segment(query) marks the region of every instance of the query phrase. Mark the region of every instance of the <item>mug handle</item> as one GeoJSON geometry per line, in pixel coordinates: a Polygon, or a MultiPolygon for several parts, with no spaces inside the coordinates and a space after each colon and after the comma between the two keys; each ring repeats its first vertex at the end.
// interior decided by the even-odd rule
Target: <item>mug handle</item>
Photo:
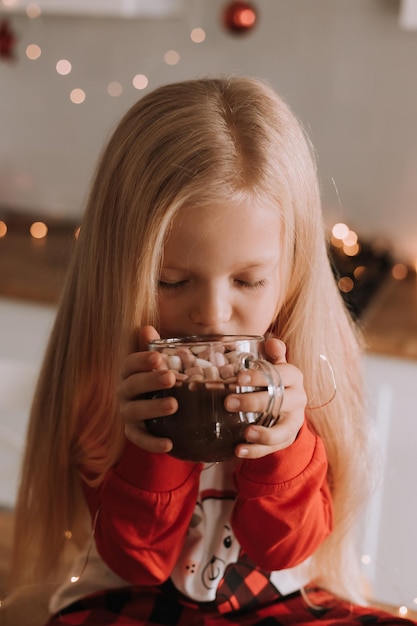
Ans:
{"type": "Polygon", "coordinates": [[[241,367],[242,370],[261,369],[265,375],[267,382],[266,389],[268,393],[268,402],[265,409],[256,420],[256,424],[267,427],[271,427],[278,421],[280,408],[282,404],[284,392],[284,386],[278,371],[274,367],[271,363],[263,359],[259,359],[250,353],[244,353],[240,355],[241,367]],[[278,400],[279,404],[276,419],[272,414],[273,407],[278,400]],[[278,378],[278,384],[276,381],[278,378]]]}

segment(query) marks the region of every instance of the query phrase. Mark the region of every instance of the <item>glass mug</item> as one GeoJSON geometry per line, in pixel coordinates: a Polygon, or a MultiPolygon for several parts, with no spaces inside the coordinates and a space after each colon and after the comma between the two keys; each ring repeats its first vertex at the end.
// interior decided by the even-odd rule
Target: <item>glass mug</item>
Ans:
{"type": "Polygon", "coordinates": [[[276,416],[282,401],[283,387],[277,369],[265,359],[264,337],[247,335],[210,335],[155,340],[149,344],[149,349],[163,353],[167,368],[174,371],[177,379],[174,387],[150,393],[151,398],[172,396],[177,399],[178,409],[174,414],[145,420],[150,434],[171,439],[173,443],[172,456],[180,459],[197,462],[219,462],[234,458],[234,449],[237,444],[245,442],[244,431],[251,422],[271,426],[276,420],[272,414],[274,407],[276,416]],[[231,412],[226,410],[224,404],[225,397],[231,393],[248,393],[265,391],[267,400],[263,412],[231,412]],[[258,370],[256,386],[237,386],[237,375],[240,370],[258,370]]]}

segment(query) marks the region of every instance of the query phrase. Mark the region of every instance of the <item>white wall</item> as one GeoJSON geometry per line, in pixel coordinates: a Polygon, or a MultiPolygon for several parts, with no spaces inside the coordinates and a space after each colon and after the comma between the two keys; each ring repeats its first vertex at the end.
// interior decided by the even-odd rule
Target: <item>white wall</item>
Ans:
{"type": "Polygon", "coordinates": [[[0,298],[0,465],[0,506],[14,507],[28,419],[28,414],[48,336],[55,317],[55,307],[32,305],[12,300],[0,298]]]}
{"type": "Polygon", "coordinates": [[[19,38],[16,63],[0,62],[0,205],[58,214],[80,216],[88,182],[105,137],[123,112],[141,95],[130,83],[136,73],[149,75],[149,89],[165,82],[208,74],[239,72],[267,78],[285,96],[306,125],[318,154],[327,223],[344,218],[365,237],[382,238],[392,244],[399,257],[409,261],[417,258],[417,83],[415,76],[417,53],[417,33],[399,28],[399,0],[253,0],[259,10],[258,28],[244,38],[231,35],[222,28],[220,13],[227,0],[184,0],[184,10],[178,18],[155,20],[46,16],[31,21],[23,14],[11,15],[12,25],[19,38]],[[208,36],[203,44],[193,44],[188,36],[192,27],[197,25],[205,27],[208,36]],[[59,76],[55,70],[56,61],[66,57],[74,66],[69,76],[59,76]],[[42,46],[42,55],[37,61],[28,61],[24,51],[30,42],[42,46]],[[71,104],[68,93],[76,86],[85,90],[87,97],[82,105],[71,104]],[[162,59],[167,49],[176,49],[182,57],[177,66],[167,66],[162,59]],[[125,89],[118,99],[106,94],[107,83],[117,80],[125,89]]]}

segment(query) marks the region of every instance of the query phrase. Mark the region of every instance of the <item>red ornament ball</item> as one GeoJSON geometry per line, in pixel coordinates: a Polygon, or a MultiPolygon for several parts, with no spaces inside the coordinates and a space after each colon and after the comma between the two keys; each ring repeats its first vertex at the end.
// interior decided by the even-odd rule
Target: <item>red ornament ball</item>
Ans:
{"type": "Polygon", "coordinates": [[[237,34],[243,34],[252,30],[256,23],[257,19],[257,13],[255,7],[248,2],[241,0],[234,0],[226,5],[223,12],[223,20],[225,28],[231,32],[237,34]]]}
{"type": "Polygon", "coordinates": [[[9,60],[15,59],[14,50],[16,43],[16,37],[7,19],[2,19],[0,23],[0,59],[9,60]]]}

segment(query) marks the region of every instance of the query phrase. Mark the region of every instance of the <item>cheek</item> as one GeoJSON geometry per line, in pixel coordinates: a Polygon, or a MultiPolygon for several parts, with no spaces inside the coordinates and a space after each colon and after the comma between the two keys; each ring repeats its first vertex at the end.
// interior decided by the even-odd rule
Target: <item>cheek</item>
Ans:
{"type": "Polygon", "coordinates": [[[266,320],[268,327],[274,322],[277,316],[279,309],[280,295],[278,285],[270,290],[263,300],[262,304],[261,304],[263,319],[266,320]]]}
{"type": "Polygon", "coordinates": [[[259,294],[243,307],[242,308],[242,312],[246,319],[252,321],[256,320],[256,323],[259,328],[260,334],[264,334],[270,327],[275,320],[277,312],[278,301],[278,297],[275,290],[271,291],[269,290],[263,294],[259,294]]]}

